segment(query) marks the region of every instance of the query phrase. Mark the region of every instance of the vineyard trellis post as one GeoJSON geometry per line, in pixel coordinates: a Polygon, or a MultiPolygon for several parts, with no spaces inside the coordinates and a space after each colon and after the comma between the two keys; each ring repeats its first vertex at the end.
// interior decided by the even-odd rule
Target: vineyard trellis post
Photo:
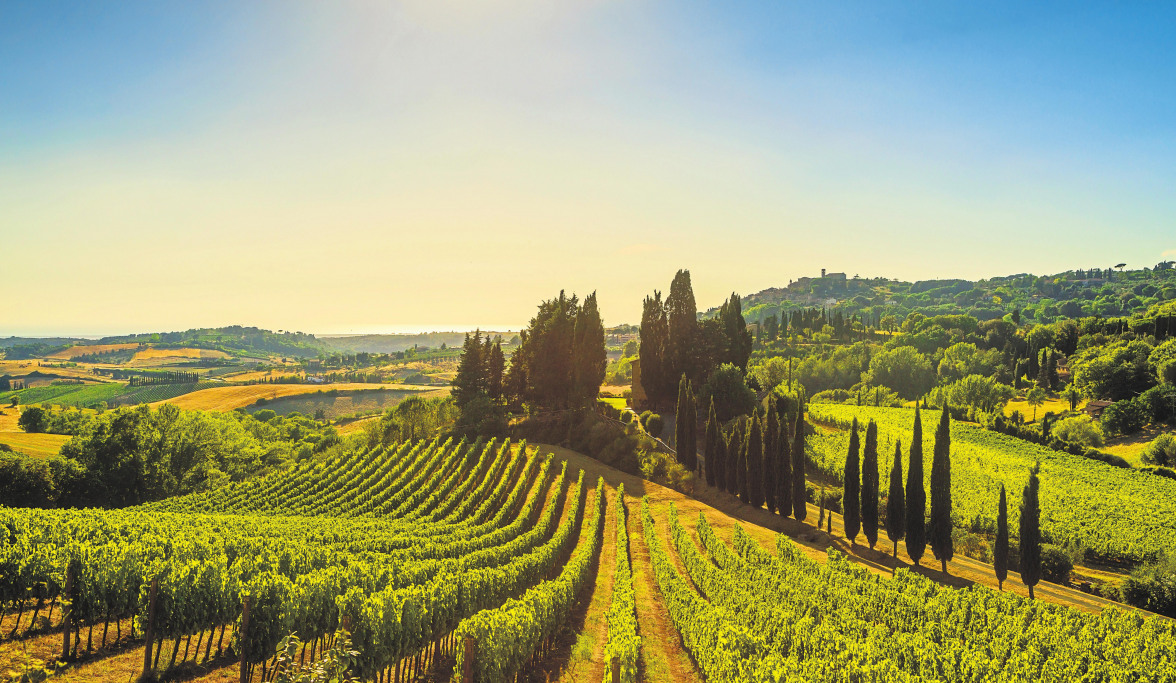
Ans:
{"type": "Polygon", "coordinates": [[[69,659],[70,651],[70,638],[72,623],[72,617],[73,609],[71,597],[75,571],[74,564],[71,560],[67,562],[65,584],[63,594],[63,648],[61,658],[63,661],[69,659]]]}
{"type": "Polygon", "coordinates": [[[619,657],[610,657],[611,683],[620,683],[621,678],[620,673],[620,661],[619,657]]]}
{"type": "Polygon", "coordinates": [[[152,578],[149,595],[147,617],[144,634],[145,638],[145,644],[143,676],[146,679],[152,669],[152,653],[154,633],[154,624],[156,608],[156,603],[158,587],[158,575],[152,578]]]}
{"type": "Polygon", "coordinates": [[[463,658],[462,683],[473,683],[474,658],[476,655],[476,640],[471,636],[466,634],[463,644],[464,649],[463,658]]]}
{"type": "Polygon", "coordinates": [[[248,629],[251,596],[245,595],[243,601],[243,609],[241,621],[241,632],[237,634],[237,639],[240,649],[240,683],[248,683],[249,675],[247,669],[247,645],[246,641],[248,629]]]}

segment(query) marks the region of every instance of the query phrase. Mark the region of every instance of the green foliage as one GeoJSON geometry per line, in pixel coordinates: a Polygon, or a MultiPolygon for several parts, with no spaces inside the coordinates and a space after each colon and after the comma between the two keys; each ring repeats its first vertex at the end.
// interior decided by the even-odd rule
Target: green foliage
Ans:
{"type": "Polygon", "coordinates": [[[900,396],[909,400],[922,396],[934,386],[935,376],[928,359],[911,346],[901,346],[896,348],[879,352],[871,358],[868,372],[861,379],[870,385],[880,385],[892,389],[900,396]]]}
{"type": "Polygon", "coordinates": [[[1155,384],[1155,376],[1149,365],[1149,357],[1153,348],[1144,341],[1128,341],[1124,340],[1101,346],[1091,346],[1080,352],[1070,363],[1075,385],[1094,398],[1116,400],[1127,399],[1137,395],[1155,384]]]}
{"type": "Polygon", "coordinates": [[[1176,555],[1169,554],[1135,569],[1123,583],[1121,589],[1121,597],[1124,602],[1134,606],[1167,616],[1176,618],[1176,555]]]}
{"type": "Polygon", "coordinates": [[[49,424],[49,412],[37,406],[30,406],[22,410],[18,422],[18,427],[28,433],[42,433],[46,432],[49,424]]]}
{"type": "Polygon", "coordinates": [[[1103,435],[1097,423],[1084,416],[1076,416],[1063,419],[1052,426],[1052,433],[1058,438],[1070,442],[1093,448],[1100,447],[1104,444],[1103,435]]]}
{"type": "Polygon", "coordinates": [[[1152,465],[1158,465],[1170,467],[1176,466],[1176,435],[1170,434],[1161,434],[1148,444],[1142,452],[1141,456],[1144,463],[1152,465]]]}
{"type": "MultiPolygon", "coordinates": [[[[627,510],[624,497],[624,483],[617,486],[616,500],[614,508],[616,517],[615,563],[613,573],[613,591],[610,606],[606,616],[607,626],[607,642],[604,652],[605,661],[610,662],[614,659],[619,660],[620,682],[633,683],[637,680],[641,638],[637,632],[636,602],[630,560],[630,550],[627,529],[627,510]]],[[[605,683],[611,683],[611,671],[606,667],[605,683]]]]}
{"type": "Polygon", "coordinates": [[[971,374],[944,386],[937,387],[929,394],[932,404],[941,405],[945,404],[956,407],[966,407],[987,412],[1002,410],[1005,404],[1013,398],[1015,393],[1012,387],[998,382],[990,376],[971,374]]]}
{"type": "Polygon", "coordinates": [[[698,393],[701,401],[705,406],[713,400],[719,420],[725,422],[737,416],[750,414],[755,408],[755,394],[746,384],[743,373],[737,366],[727,363],[716,368],[698,393]]]}
{"type": "Polygon", "coordinates": [[[1063,585],[1068,585],[1073,567],[1073,562],[1069,554],[1065,549],[1053,544],[1043,544],[1040,553],[1041,579],[1063,585]]]}
{"type": "Polygon", "coordinates": [[[1029,480],[1023,490],[1019,519],[1019,570],[1022,582],[1029,588],[1030,597],[1033,598],[1033,589],[1042,576],[1042,537],[1040,525],[1041,513],[1039,487],[1039,479],[1040,463],[1036,463],[1030,471],[1029,480]]]}
{"type": "Polygon", "coordinates": [[[378,422],[367,427],[365,431],[368,447],[386,446],[399,442],[433,438],[449,430],[456,424],[459,414],[456,404],[449,398],[424,398],[417,396],[411,396],[384,413],[378,422]]]}

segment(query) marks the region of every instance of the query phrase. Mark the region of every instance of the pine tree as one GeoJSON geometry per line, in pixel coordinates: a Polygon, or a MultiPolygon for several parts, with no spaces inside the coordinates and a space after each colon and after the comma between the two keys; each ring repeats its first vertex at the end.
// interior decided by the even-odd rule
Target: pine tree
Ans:
{"type": "Polygon", "coordinates": [[[893,544],[893,555],[897,558],[898,543],[905,536],[905,508],[901,454],[901,443],[897,441],[890,475],[887,507],[886,530],[888,538],[893,544]]]}
{"type": "Polygon", "coordinates": [[[856,537],[859,531],[861,522],[860,509],[860,483],[859,478],[860,462],[859,457],[860,451],[859,430],[856,416],[852,424],[851,431],[844,469],[844,488],[842,501],[844,530],[846,538],[851,541],[851,545],[856,544],[856,537]]]}
{"type": "Polygon", "coordinates": [[[486,364],[483,358],[483,346],[480,330],[477,330],[472,338],[467,332],[463,346],[463,351],[456,374],[451,383],[453,388],[451,393],[455,404],[461,409],[479,395],[486,393],[487,389],[486,364]]]}
{"type": "Polygon", "coordinates": [[[750,419],[750,425],[745,459],[747,471],[746,477],[748,492],[748,502],[754,507],[761,507],[764,503],[764,484],[762,475],[763,467],[763,439],[761,421],[754,413],[750,419]]]}
{"type": "Polygon", "coordinates": [[[861,487],[861,513],[863,532],[872,550],[877,542],[879,519],[878,511],[879,493],[878,457],[877,448],[877,423],[872,419],[867,426],[862,464],[861,487]]]}
{"type": "Polygon", "coordinates": [[[780,434],[780,426],[774,401],[769,401],[767,414],[765,420],[763,459],[763,468],[762,472],[764,501],[769,512],[773,513],[777,510],[776,495],[776,475],[780,434]]]}
{"type": "Polygon", "coordinates": [[[907,476],[906,497],[906,545],[909,556],[915,565],[919,564],[926,547],[926,531],[925,524],[926,496],[924,487],[921,419],[920,410],[916,408],[907,476]]]}
{"type": "Polygon", "coordinates": [[[1007,578],[1008,570],[1009,546],[1007,508],[1005,488],[1002,484],[1000,492],[994,554],[994,569],[998,582],[998,588],[1003,591],[1003,582],[1007,578]]]}
{"type": "Polygon", "coordinates": [[[1030,600],[1034,598],[1034,587],[1041,578],[1041,545],[1039,491],[1039,480],[1040,462],[1031,467],[1029,480],[1024,489],[1020,513],[1020,575],[1023,583],[1028,587],[1030,600]]]}
{"type": "Polygon", "coordinates": [[[953,558],[952,528],[951,513],[952,509],[951,486],[950,435],[950,418],[946,402],[942,411],[940,423],[936,432],[931,473],[929,540],[934,557],[940,561],[942,572],[947,572],[947,562],[953,558]]]}
{"type": "Polygon", "coordinates": [[[807,498],[805,468],[805,438],[804,405],[799,405],[798,409],[792,449],[792,501],[795,518],[799,521],[804,521],[807,515],[807,498]]]}
{"type": "Polygon", "coordinates": [[[720,479],[716,476],[721,465],[721,458],[718,453],[719,447],[718,441],[721,437],[721,426],[719,425],[712,396],[705,432],[705,451],[704,455],[705,463],[705,479],[707,484],[712,487],[721,486],[720,479]]]}
{"type": "Polygon", "coordinates": [[[792,512],[792,485],[791,442],[786,416],[780,422],[780,432],[777,451],[775,455],[776,459],[776,503],[779,514],[783,517],[788,517],[792,512]]]}

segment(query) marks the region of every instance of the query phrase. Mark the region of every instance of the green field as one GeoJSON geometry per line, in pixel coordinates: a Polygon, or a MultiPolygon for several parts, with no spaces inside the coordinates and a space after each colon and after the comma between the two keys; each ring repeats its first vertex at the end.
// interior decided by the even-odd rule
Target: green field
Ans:
{"type": "MultiPolygon", "coordinates": [[[[1115,562],[1139,562],[1176,548],[1176,481],[1134,469],[1114,467],[1098,461],[1053,450],[967,423],[951,422],[953,515],[957,526],[993,530],[1000,486],[1006,486],[1009,502],[1010,527],[1015,529],[1020,494],[1034,461],[1041,461],[1042,531],[1051,542],[1077,544],[1095,558],[1115,562]]],[[[848,428],[855,415],[863,424],[874,418],[879,426],[880,491],[886,492],[896,440],[903,443],[903,467],[906,472],[914,413],[912,409],[861,407],[813,403],[808,409],[811,421],[840,428],[840,432],[820,433],[809,439],[810,457],[822,470],[840,478],[848,445],[848,428]]],[[[923,414],[924,472],[929,483],[932,448],[939,412],[931,411],[923,414]]]]}
{"type": "Polygon", "coordinates": [[[319,409],[323,410],[326,419],[336,419],[340,417],[382,412],[394,406],[406,398],[422,393],[414,390],[373,390],[326,391],[296,395],[268,400],[263,404],[256,404],[245,408],[248,412],[253,413],[259,410],[270,409],[281,415],[287,415],[294,412],[313,417],[319,409]]]}
{"type": "Polygon", "coordinates": [[[50,404],[83,408],[94,408],[105,402],[109,407],[124,405],[134,405],[164,400],[202,389],[227,385],[210,381],[190,384],[167,384],[131,387],[124,383],[116,383],[69,385],[50,385],[0,393],[0,403],[9,401],[13,395],[19,396],[20,405],[50,404]]]}

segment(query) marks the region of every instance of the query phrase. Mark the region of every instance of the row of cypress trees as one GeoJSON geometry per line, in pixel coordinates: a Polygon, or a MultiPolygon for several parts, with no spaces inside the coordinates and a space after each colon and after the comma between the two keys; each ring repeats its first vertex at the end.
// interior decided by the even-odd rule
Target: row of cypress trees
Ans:
{"type": "MultiPolygon", "coordinates": [[[[704,462],[697,458],[696,442],[691,429],[679,428],[686,435],[689,453],[678,447],[678,458],[681,463],[702,475],[708,485],[732,493],[748,504],[803,521],[807,514],[806,479],[805,475],[803,406],[798,410],[796,423],[790,427],[786,419],[782,419],[771,401],[765,413],[755,414],[725,430],[718,418],[712,397],[705,429],[704,462]]],[[[680,396],[678,418],[680,425],[684,416],[689,421],[693,409],[692,398],[686,385],[686,403],[680,396]]]]}

